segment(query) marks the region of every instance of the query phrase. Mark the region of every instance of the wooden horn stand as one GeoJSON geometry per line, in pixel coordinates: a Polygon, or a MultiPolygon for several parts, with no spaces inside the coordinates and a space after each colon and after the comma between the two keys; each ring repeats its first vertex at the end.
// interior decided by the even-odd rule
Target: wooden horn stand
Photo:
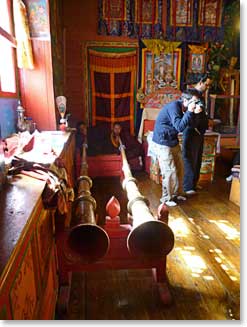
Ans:
{"type": "MultiPolygon", "coordinates": [[[[85,272],[118,269],[152,269],[154,280],[158,288],[161,300],[165,305],[171,302],[171,296],[168,288],[166,276],[166,255],[172,250],[174,243],[174,237],[172,232],[168,226],[168,212],[167,207],[163,204],[158,207],[158,219],[153,217],[147,205],[147,201],[140,193],[132,176],[122,146],[121,152],[123,156],[124,188],[126,189],[129,201],[128,207],[132,215],[130,220],[134,223],[121,224],[119,216],[120,209],[120,205],[117,199],[113,197],[109,200],[106,206],[107,215],[105,221],[105,226],[99,227],[107,236],[108,242],[104,243],[107,250],[104,254],[96,260],[89,260],[89,257],[85,253],[89,249],[85,243],[85,250],[82,249],[83,243],[73,242],[73,227],[69,229],[63,228],[56,229],[57,252],[58,256],[59,286],[59,291],[57,305],[57,311],[58,319],[62,318],[67,310],[70,293],[71,277],[72,272],[85,272]],[[84,253],[82,261],[82,255],[74,250],[79,248],[84,253]],[[147,237],[147,242],[139,241],[143,237],[147,237]],[[157,232],[159,241],[153,243],[152,238],[157,239],[157,232]],[[147,235],[150,228],[150,236],[147,235]]],[[[82,205],[76,205],[75,216],[80,216],[77,211],[81,212],[81,207],[91,218],[94,207],[89,190],[91,184],[88,182],[89,178],[79,176],[79,182],[78,197],[90,196],[87,202],[87,206],[91,205],[90,210],[82,205]]],[[[82,176],[86,176],[87,171],[86,156],[86,147],[83,147],[83,153],[81,167],[82,176]]],[[[95,247],[99,246],[96,241],[95,247]]]]}

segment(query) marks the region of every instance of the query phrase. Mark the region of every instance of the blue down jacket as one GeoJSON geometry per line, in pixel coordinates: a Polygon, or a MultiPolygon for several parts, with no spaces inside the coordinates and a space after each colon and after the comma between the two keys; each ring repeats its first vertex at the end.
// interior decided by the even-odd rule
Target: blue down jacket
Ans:
{"type": "Polygon", "coordinates": [[[194,118],[195,114],[187,110],[184,114],[182,108],[182,104],[181,100],[177,100],[169,103],[164,106],[159,113],[156,120],[154,128],[153,137],[153,142],[161,145],[165,145],[170,147],[174,147],[179,143],[178,138],[178,133],[183,131],[188,125],[193,123],[194,118]]]}

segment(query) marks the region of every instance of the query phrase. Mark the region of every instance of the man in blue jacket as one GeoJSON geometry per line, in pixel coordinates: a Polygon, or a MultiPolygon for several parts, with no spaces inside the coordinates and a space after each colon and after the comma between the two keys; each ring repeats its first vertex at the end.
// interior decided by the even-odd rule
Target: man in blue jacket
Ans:
{"type": "Polygon", "coordinates": [[[160,200],[163,204],[164,202],[169,206],[175,206],[178,204],[173,200],[187,200],[183,195],[183,181],[184,169],[181,149],[179,144],[178,133],[183,131],[189,124],[192,124],[196,114],[200,113],[202,109],[196,104],[200,97],[200,92],[195,89],[190,89],[192,90],[183,92],[180,99],[169,103],[164,106],[159,113],[155,123],[153,135],[154,149],[157,156],[162,177],[162,196],[160,200]]]}

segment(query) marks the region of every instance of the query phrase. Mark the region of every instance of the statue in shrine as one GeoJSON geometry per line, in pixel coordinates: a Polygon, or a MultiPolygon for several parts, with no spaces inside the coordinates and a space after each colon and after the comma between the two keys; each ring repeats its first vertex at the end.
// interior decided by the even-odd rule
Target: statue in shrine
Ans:
{"type": "Polygon", "coordinates": [[[144,93],[148,94],[152,93],[154,89],[154,87],[152,79],[152,74],[153,73],[149,72],[147,74],[146,90],[146,92],[144,93]]]}
{"type": "Polygon", "coordinates": [[[165,72],[165,68],[163,64],[160,64],[158,74],[156,79],[157,79],[160,84],[163,83],[164,83],[165,72]]]}
{"type": "Polygon", "coordinates": [[[170,70],[169,70],[165,73],[164,80],[165,86],[170,86],[176,88],[177,86],[177,84],[172,71],[170,70]]]}
{"type": "Polygon", "coordinates": [[[137,101],[142,104],[145,103],[145,94],[143,90],[143,88],[139,88],[137,91],[136,98],[137,101]]]}
{"type": "Polygon", "coordinates": [[[156,79],[158,83],[158,89],[160,89],[166,86],[170,86],[175,88],[177,87],[177,83],[176,83],[172,70],[171,66],[170,68],[169,66],[166,70],[165,67],[162,63],[159,67],[159,71],[156,79]]]}
{"type": "Polygon", "coordinates": [[[235,66],[237,62],[238,58],[236,57],[231,57],[230,61],[229,66],[228,68],[222,68],[220,72],[220,76],[219,85],[220,87],[223,91],[225,95],[239,95],[239,84],[240,74],[239,70],[235,69],[235,66]]]}
{"type": "MultiPolygon", "coordinates": [[[[223,90],[224,94],[224,95],[233,96],[238,96],[240,93],[240,89],[239,85],[240,81],[240,74],[239,70],[235,69],[235,66],[237,62],[238,58],[236,57],[231,57],[230,60],[229,67],[227,68],[222,68],[220,72],[220,76],[219,85],[222,90],[223,90]]],[[[229,123],[230,127],[234,127],[234,115],[235,105],[234,98],[230,98],[229,113],[229,123]]]]}

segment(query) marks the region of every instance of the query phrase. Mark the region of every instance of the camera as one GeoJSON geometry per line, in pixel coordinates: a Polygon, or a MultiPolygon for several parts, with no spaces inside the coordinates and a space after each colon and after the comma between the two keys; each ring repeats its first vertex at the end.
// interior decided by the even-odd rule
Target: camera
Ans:
{"type": "Polygon", "coordinates": [[[201,106],[199,107],[204,107],[204,103],[199,99],[195,102],[195,104],[201,106]]]}
{"type": "Polygon", "coordinates": [[[196,105],[204,106],[203,105],[203,104],[200,99],[194,100],[191,99],[189,102],[190,103],[188,104],[193,103],[196,105]]]}
{"type": "Polygon", "coordinates": [[[197,105],[202,104],[200,100],[199,99],[193,102],[196,104],[197,105]]]}

